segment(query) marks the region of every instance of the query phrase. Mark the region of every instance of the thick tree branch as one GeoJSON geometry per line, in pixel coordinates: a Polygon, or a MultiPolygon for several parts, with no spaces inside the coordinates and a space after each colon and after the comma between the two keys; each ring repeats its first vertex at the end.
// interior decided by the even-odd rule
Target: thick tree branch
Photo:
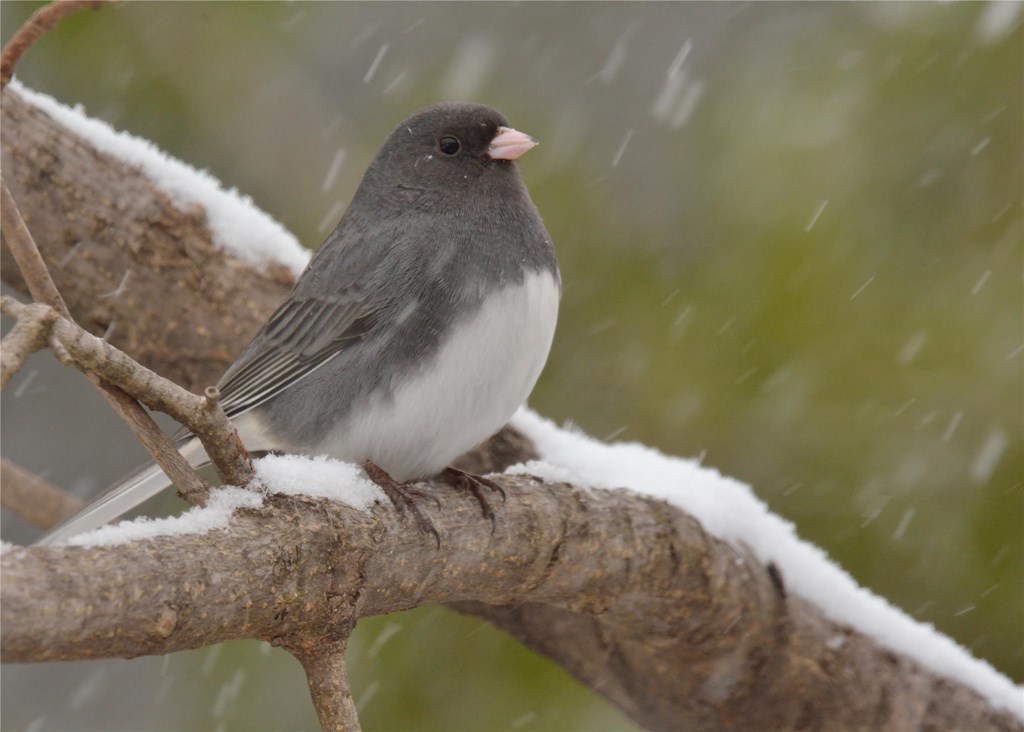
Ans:
{"type": "Polygon", "coordinates": [[[7,551],[0,560],[4,599],[0,627],[3,655],[8,662],[129,656],[175,651],[238,638],[260,638],[292,650],[343,637],[350,620],[440,602],[498,621],[526,642],[553,657],[650,729],[916,728],[1021,730],[1010,713],[993,711],[978,695],[883,649],[858,631],[829,620],[809,604],[786,593],[783,580],[744,549],[709,537],[693,519],[663,503],[623,491],[592,491],[505,475],[499,479],[508,494],[494,535],[472,499],[441,485],[432,485],[444,508],[431,516],[444,538],[438,551],[432,538],[385,506],[365,513],[323,500],[272,498],[264,509],[237,515],[230,528],[199,536],[169,536],[112,547],[65,547],[7,551]]]}

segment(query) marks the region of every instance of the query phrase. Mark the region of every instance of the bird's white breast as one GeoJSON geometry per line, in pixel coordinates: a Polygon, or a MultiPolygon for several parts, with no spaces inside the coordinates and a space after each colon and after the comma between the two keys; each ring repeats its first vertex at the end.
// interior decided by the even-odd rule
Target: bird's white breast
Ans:
{"type": "Polygon", "coordinates": [[[457,324],[434,357],[420,365],[388,396],[378,396],[355,408],[350,418],[328,433],[318,446],[318,451],[343,460],[355,462],[371,459],[399,480],[431,476],[500,429],[529,395],[547,359],[557,321],[559,286],[552,273],[544,271],[528,275],[522,284],[509,286],[491,296],[474,316],[457,324]]]}

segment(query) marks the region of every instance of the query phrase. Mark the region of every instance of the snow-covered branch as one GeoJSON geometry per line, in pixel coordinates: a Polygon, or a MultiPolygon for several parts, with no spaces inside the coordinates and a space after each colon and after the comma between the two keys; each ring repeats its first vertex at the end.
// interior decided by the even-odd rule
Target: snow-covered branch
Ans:
{"type": "MultiPolygon", "coordinates": [[[[431,516],[442,536],[441,548],[385,505],[359,508],[316,494],[300,459],[288,466],[292,491],[283,491],[281,476],[262,476],[271,496],[235,489],[218,492],[208,506],[161,525],[138,524],[94,535],[90,546],[6,550],[3,555],[2,651],[5,661],[136,656],[202,646],[237,638],[263,638],[300,654],[312,641],[334,642],[358,618],[440,601],[489,620],[550,657],[650,729],[905,728],[1023,729],[1020,690],[986,664],[863,589],[756,499],[747,487],[688,461],[668,458],[640,445],[604,445],[523,412],[504,435],[476,453],[477,463],[499,470],[530,457],[542,458],[498,479],[508,494],[493,535],[475,502],[441,485],[432,486],[442,504],[431,516]]],[[[233,255],[210,231],[217,205],[177,202],[137,160],[129,165],[55,120],[8,88],[3,99],[4,173],[74,318],[190,389],[210,383],[286,291],[294,267],[266,261],[256,266],[233,255]]],[[[323,496],[352,496],[352,477],[327,480],[323,496]]]]}
{"type": "MultiPolygon", "coordinates": [[[[64,125],[41,108],[49,98],[26,91],[14,80],[3,92],[3,175],[29,225],[58,288],[77,323],[190,391],[199,391],[216,380],[289,291],[301,254],[289,250],[290,265],[267,259],[255,266],[226,251],[225,233],[214,234],[211,210],[191,201],[175,198],[144,173],[139,157],[116,157],[97,148],[94,143],[104,129],[125,148],[149,151],[152,160],[161,160],[153,146],[135,138],[118,138],[110,128],[49,100],[50,111],[67,117],[64,125]],[[66,127],[71,118],[79,121],[80,132],[91,131],[90,141],[66,127]]],[[[237,245],[247,242],[284,249],[289,240],[276,230],[270,217],[238,214],[245,201],[222,190],[216,201],[226,231],[231,220],[239,221],[237,245]]],[[[27,288],[7,247],[0,249],[0,269],[5,282],[24,292],[27,288]]],[[[215,184],[197,173],[192,186],[180,181],[178,187],[202,195],[215,184]]]]}
{"type": "Polygon", "coordinates": [[[819,609],[790,592],[778,568],[763,565],[748,548],[711,537],[694,518],[665,503],[630,491],[588,490],[564,483],[508,475],[498,478],[508,494],[494,534],[472,499],[440,484],[430,486],[443,506],[430,514],[443,537],[441,547],[385,504],[359,510],[335,500],[275,495],[239,511],[226,527],[203,531],[205,509],[195,509],[175,525],[157,524],[148,540],[122,541],[115,530],[92,546],[9,550],[3,556],[3,654],[10,661],[128,657],[146,653],[166,653],[234,639],[259,638],[294,651],[329,639],[361,617],[403,610],[429,603],[454,603],[457,609],[488,617],[554,658],[651,729],[781,729],[812,719],[827,727],[1014,729],[1012,715],[993,709],[978,693],[937,675],[907,657],[887,652],[865,633],[826,618],[819,609]]]}

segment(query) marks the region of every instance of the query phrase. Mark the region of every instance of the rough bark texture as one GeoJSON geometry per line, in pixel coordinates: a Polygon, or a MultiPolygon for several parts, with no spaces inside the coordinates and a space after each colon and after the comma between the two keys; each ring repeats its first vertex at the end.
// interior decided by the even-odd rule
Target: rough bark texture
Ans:
{"type": "MultiPolygon", "coordinates": [[[[2,651],[5,662],[123,657],[193,648],[236,638],[260,638],[300,651],[302,641],[330,631],[330,625],[437,601],[489,620],[548,656],[650,729],[1024,729],[1017,718],[988,706],[977,694],[882,648],[786,592],[784,576],[757,563],[747,550],[708,537],[694,519],[660,502],[624,492],[585,490],[505,475],[500,480],[508,494],[493,534],[473,498],[436,484],[442,508],[424,505],[442,536],[442,546],[384,506],[364,514],[323,500],[272,498],[265,508],[237,515],[229,530],[108,547],[11,549],[2,555],[2,651]]],[[[213,381],[287,291],[291,277],[282,267],[261,273],[212,247],[202,211],[181,212],[138,173],[94,151],[7,90],[3,99],[3,170],[75,318],[97,333],[112,330],[111,341],[193,391],[213,381]]],[[[507,434],[467,456],[466,468],[497,469],[530,455],[532,448],[521,435],[507,434]]],[[[4,258],[3,277],[17,286],[16,273],[4,258]]]]}
{"type": "Polygon", "coordinates": [[[322,730],[326,732],[359,732],[360,728],[357,711],[349,682],[345,660],[346,642],[342,639],[332,645],[332,651],[321,647],[313,654],[297,654],[300,661],[307,675],[307,681],[318,715],[322,730]]]}
{"type": "MultiPolygon", "coordinates": [[[[90,332],[101,335],[145,365],[194,392],[214,383],[288,292],[294,279],[286,267],[275,265],[258,270],[215,248],[202,209],[182,211],[137,171],[85,143],[7,88],[2,93],[2,171],[73,317],[90,332]]],[[[18,272],[5,248],[0,259],[4,281],[24,291],[18,272]]]]}
{"type": "Polygon", "coordinates": [[[784,579],[743,550],[707,536],[696,521],[663,503],[623,491],[592,491],[505,475],[500,479],[508,494],[494,534],[473,498],[440,484],[432,485],[444,508],[430,513],[442,536],[441,548],[409,518],[402,521],[388,506],[363,513],[323,500],[275,498],[263,509],[238,516],[229,529],[200,536],[171,536],[114,547],[12,550],[0,557],[3,580],[2,649],[6,661],[125,657],[187,649],[227,640],[257,637],[295,651],[304,638],[321,637],[357,618],[408,609],[427,603],[453,603],[456,608],[491,620],[560,663],[650,729],[1020,729],[1008,713],[992,711],[978,696],[880,648],[858,632],[828,620],[807,603],[786,594],[784,579]]]}

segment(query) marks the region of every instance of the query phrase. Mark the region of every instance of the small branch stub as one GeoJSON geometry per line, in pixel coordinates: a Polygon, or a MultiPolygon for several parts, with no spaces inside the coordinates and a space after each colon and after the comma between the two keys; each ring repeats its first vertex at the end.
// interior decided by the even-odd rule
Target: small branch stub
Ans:
{"type": "Polygon", "coordinates": [[[199,438],[222,480],[228,484],[242,486],[248,484],[256,475],[249,456],[239,435],[220,404],[221,391],[215,386],[209,386],[204,389],[204,395],[200,400],[200,409],[196,412],[194,421],[187,425],[199,438]]]}
{"type": "Polygon", "coordinates": [[[317,651],[307,652],[294,652],[306,673],[309,690],[322,729],[326,732],[357,732],[361,729],[347,674],[345,656],[346,644],[344,640],[318,646],[317,651]]]}
{"type": "Polygon", "coordinates": [[[57,315],[53,309],[43,305],[34,305],[29,307],[0,344],[0,389],[5,388],[15,373],[19,370],[30,355],[36,351],[46,347],[57,315]]]}

